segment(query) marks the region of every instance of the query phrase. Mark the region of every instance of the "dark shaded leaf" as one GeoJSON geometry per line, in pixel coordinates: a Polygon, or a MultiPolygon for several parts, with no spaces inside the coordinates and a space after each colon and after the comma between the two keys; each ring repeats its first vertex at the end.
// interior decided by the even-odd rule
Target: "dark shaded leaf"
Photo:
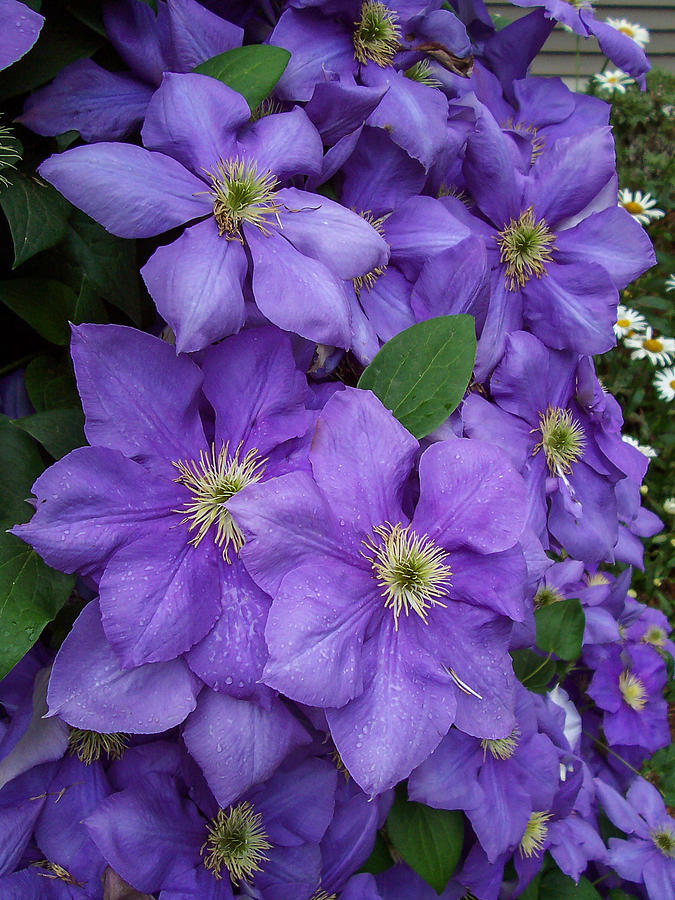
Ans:
{"type": "Polygon", "coordinates": [[[25,385],[30,400],[34,408],[39,412],[60,408],[76,408],[80,403],[72,367],[69,357],[64,353],[61,357],[45,354],[38,356],[28,364],[25,374],[25,385]]]}
{"type": "Polygon", "coordinates": [[[13,420],[16,425],[36,439],[54,459],[58,459],[65,455],[72,450],[86,444],[83,428],[84,422],[84,416],[81,408],[59,408],[36,413],[18,420],[13,420]]]}
{"type": "Polygon", "coordinates": [[[536,693],[545,693],[556,671],[555,661],[539,655],[528,649],[511,651],[514,672],[519,681],[529,690],[536,693]]]}
{"type": "Polygon", "coordinates": [[[539,898],[550,900],[600,900],[600,895],[589,881],[585,878],[581,877],[578,884],[558,870],[554,869],[546,873],[542,879],[539,898]]]}
{"type": "Polygon", "coordinates": [[[535,611],[536,633],[536,644],[538,648],[547,653],[552,652],[562,659],[569,661],[576,660],[580,654],[585,624],[585,616],[579,599],[564,599],[535,611]]]}
{"type": "Polygon", "coordinates": [[[9,184],[0,190],[0,205],[8,221],[14,246],[14,269],[34,255],[55,245],[65,237],[67,225],[67,220],[72,210],[71,204],[50,185],[35,177],[30,178],[18,173],[8,177],[9,184]]]}
{"type": "Polygon", "coordinates": [[[194,72],[211,76],[221,81],[237,92],[243,95],[252,111],[269,95],[283,73],[290,59],[290,53],[282,48],[269,45],[248,45],[233,49],[217,55],[195,67],[194,72]]]}
{"type": "Polygon", "coordinates": [[[0,300],[39,333],[44,338],[52,343],[63,346],[69,342],[69,332],[68,323],[71,318],[78,298],[68,286],[57,281],[35,278],[20,278],[0,282],[0,300]]]}

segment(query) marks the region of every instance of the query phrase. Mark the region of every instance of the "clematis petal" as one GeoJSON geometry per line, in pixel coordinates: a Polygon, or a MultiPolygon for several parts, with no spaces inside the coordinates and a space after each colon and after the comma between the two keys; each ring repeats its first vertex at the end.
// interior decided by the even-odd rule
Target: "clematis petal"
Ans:
{"type": "Polygon", "coordinates": [[[431,756],[413,771],[408,782],[408,795],[411,800],[424,803],[435,808],[448,809],[469,809],[484,802],[483,790],[477,780],[478,772],[482,762],[483,755],[477,740],[453,727],[442,740],[431,756]]]}
{"type": "Polygon", "coordinates": [[[117,236],[131,238],[154,236],[210,212],[210,203],[204,198],[205,184],[170,157],[131,144],[98,143],[79,147],[49,157],[39,168],[41,176],[56,187],[68,200],[117,236]]]}
{"type": "Polygon", "coordinates": [[[19,0],[5,0],[0,11],[0,71],[6,68],[26,54],[36,42],[45,20],[44,17],[19,0]]]}
{"type": "Polygon", "coordinates": [[[144,281],[161,314],[176,334],[176,351],[185,353],[202,349],[209,344],[241,329],[245,320],[245,310],[242,289],[248,266],[244,249],[238,241],[229,241],[219,236],[215,219],[211,216],[204,221],[187,228],[177,240],[156,250],[141,271],[144,281]]]}
{"type": "Polygon", "coordinates": [[[322,167],[323,150],[320,135],[303,109],[296,107],[289,112],[269,115],[257,120],[239,136],[238,152],[244,157],[254,160],[259,173],[269,170],[280,179],[284,180],[297,175],[319,175],[322,167]]]}
{"type": "Polygon", "coordinates": [[[189,72],[200,63],[228,50],[241,46],[244,35],[243,28],[228,21],[203,6],[195,0],[167,0],[167,4],[171,45],[171,69],[176,72],[189,72]]]}
{"type": "Polygon", "coordinates": [[[524,526],[527,502],[524,482],[503,452],[493,445],[476,440],[458,439],[431,445],[420,458],[420,497],[413,519],[413,528],[420,534],[425,534],[448,550],[461,547],[469,548],[480,553],[492,553],[508,549],[515,544],[524,526]]]}
{"type": "Polygon", "coordinates": [[[134,0],[108,0],[103,8],[103,20],[107,34],[119,55],[133,72],[151,85],[156,85],[160,83],[163,72],[172,69],[167,55],[168,45],[168,18],[166,6],[160,3],[157,13],[147,4],[140,5],[134,0]]]}
{"type": "Polygon", "coordinates": [[[195,707],[199,685],[182,660],[143,665],[132,669],[122,668],[103,631],[98,600],[93,600],[84,608],[59,650],[52,669],[47,697],[50,716],[58,716],[75,727],[105,733],[119,732],[151,734],[167,730],[182,722],[195,707]]]}

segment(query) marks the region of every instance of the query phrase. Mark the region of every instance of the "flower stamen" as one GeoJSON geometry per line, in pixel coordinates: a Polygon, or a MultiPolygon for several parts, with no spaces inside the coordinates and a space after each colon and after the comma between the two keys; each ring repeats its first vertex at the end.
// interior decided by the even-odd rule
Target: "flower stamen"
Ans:
{"type": "Polygon", "coordinates": [[[532,205],[516,219],[512,219],[496,236],[500,252],[500,262],[506,263],[505,282],[508,289],[514,291],[523,286],[534,276],[538,278],[546,274],[545,264],[552,260],[552,252],[555,248],[555,235],[551,233],[544,219],[535,222],[532,205]]]}
{"type": "Polygon", "coordinates": [[[109,760],[117,760],[122,758],[128,746],[129,736],[123,733],[103,733],[71,727],[69,737],[68,746],[70,755],[75,755],[84,765],[89,765],[98,760],[103,756],[109,760]]]}
{"type": "Polygon", "coordinates": [[[481,747],[484,752],[483,760],[485,759],[488,749],[494,759],[506,760],[512,757],[519,743],[520,733],[519,729],[516,727],[507,738],[497,739],[481,739],[481,747]]]}
{"type": "Polygon", "coordinates": [[[551,476],[559,476],[571,474],[572,465],[581,459],[585,443],[584,431],[580,423],[574,418],[569,410],[565,410],[559,407],[548,407],[545,413],[539,413],[542,440],[534,447],[533,456],[543,448],[549,470],[551,476]]]}
{"type": "Polygon", "coordinates": [[[551,813],[543,811],[535,811],[531,813],[524,833],[519,844],[519,848],[521,857],[530,858],[543,850],[545,841],[548,833],[548,825],[546,824],[552,817],[551,813]]]}
{"type": "Polygon", "coordinates": [[[212,188],[209,192],[213,199],[213,212],[220,236],[225,235],[228,240],[242,240],[240,230],[242,223],[248,223],[256,227],[265,235],[269,235],[269,217],[275,217],[279,224],[278,214],[280,209],[276,202],[276,190],[279,182],[269,169],[259,174],[255,163],[234,157],[225,161],[220,159],[214,170],[204,170],[211,181],[212,188]]]}
{"type": "Polygon", "coordinates": [[[451,569],[445,563],[447,553],[426,536],[420,537],[411,530],[411,526],[393,525],[387,523],[372,529],[376,537],[370,537],[362,543],[366,549],[362,553],[370,562],[385,599],[384,607],[393,611],[396,631],[398,628],[398,621],[402,611],[408,616],[411,609],[427,624],[428,610],[433,606],[446,607],[439,598],[445,597],[450,586],[451,569]]]}
{"type": "Polygon", "coordinates": [[[180,474],[175,481],[184,485],[192,495],[192,500],[188,500],[182,509],[172,511],[185,514],[180,524],[190,521],[188,532],[197,531],[190,541],[193,546],[197,547],[214,524],[216,529],[214,539],[216,545],[223,548],[223,558],[229,563],[229,548],[231,544],[237,555],[245,541],[243,534],[235,523],[225,505],[226,501],[248,484],[259,481],[263,474],[266,459],[260,459],[256,449],[251,449],[240,459],[241,443],[232,456],[228,456],[229,442],[222,445],[218,454],[212,443],[210,451],[201,450],[199,459],[173,462],[180,474]]]}
{"type": "Polygon", "coordinates": [[[642,681],[630,671],[624,670],[619,677],[619,688],[625,702],[632,709],[639,712],[646,706],[647,700],[647,693],[644,685],[642,681]]]}
{"type": "Polygon", "coordinates": [[[653,842],[660,852],[668,858],[675,858],[675,834],[668,825],[661,827],[650,832],[650,836],[653,842]]]}
{"type": "Polygon", "coordinates": [[[255,812],[253,805],[246,801],[226,810],[220,809],[216,815],[207,826],[208,836],[200,850],[202,857],[207,850],[204,860],[205,867],[211,871],[217,880],[221,879],[221,868],[225,867],[228,871],[231,880],[236,886],[243,880],[248,880],[257,872],[262,870],[260,863],[268,861],[265,851],[271,849],[273,845],[267,840],[267,834],[262,826],[262,815],[255,812]]]}
{"type": "Polygon", "coordinates": [[[371,60],[380,67],[385,67],[390,64],[394,56],[398,52],[401,35],[397,13],[389,9],[384,3],[371,0],[362,3],[360,18],[354,23],[355,27],[353,38],[354,56],[357,61],[364,64],[371,60]]]}

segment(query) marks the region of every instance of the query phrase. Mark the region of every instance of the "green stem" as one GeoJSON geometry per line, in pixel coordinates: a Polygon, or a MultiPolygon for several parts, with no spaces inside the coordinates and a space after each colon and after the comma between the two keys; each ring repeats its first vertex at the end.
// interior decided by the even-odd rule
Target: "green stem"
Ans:
{"type": "Polygon", "coordinates": [[[638,769],[636,769],[622,757],[592,734],[583,729],[582,728],[582,733],[594,741],[597,745],[616,758],[632,771],[632,772],[640,777],[643,777],[638,769]]]}

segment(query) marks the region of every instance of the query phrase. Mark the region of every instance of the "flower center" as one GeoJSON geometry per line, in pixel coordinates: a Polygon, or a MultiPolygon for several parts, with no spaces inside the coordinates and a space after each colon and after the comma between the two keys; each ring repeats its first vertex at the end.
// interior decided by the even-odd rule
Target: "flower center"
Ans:
{"type": "Polygon", "coordinates": [[[649,352],[654,353],[660,353],[663,349],[663,343],[656,339],[645,339],[643,342],[643,348],[649,352]]]}
{"type": "Polygon", "coordinates": [[[635,201],[629,201],[622,204],[627,211],[631,214],[635,215],[643,212],[643,206],[639,203],[635,201]]]}
{"type": "Polygon", "coordinates": [[[187,531],[197,530],[190,542],[196,548],[215,523],[215,543],[223,549],[223,558],[229,563],[229,546],[233,545],[237,555],[246,540],[225,506],[226,501],[248,484],[259,481],[263,474],[266,459],[260,459],[256,449],[251,449],[240,459],[241,443],[232,456],[228,456],[229,442],[222,445],[218,455],[212,443],[210,452],[201,450],[199,460],[192,460],[172,462],[181,474],[174,480],[186,486],[192,495],[192,500],[187,501],[182,510],[172,510],[185,515],[181,522],[191,521],[187,531]]]}
{"type": "Polygon", "coordinates": [[[597,572],[592,575],[587,576],[585,579],[587,586],[602,586],[607,585],[610,583],[608,578],[601,572],[597,572]]]}
{"type": "Polygon", "coordinates": [[[260,813],[256,813],[251,803],[246,801],[224,811],[222,808],[207,826],[208,836],[200,851],[203,856],[205,851],[204,866],[211,871],[216,879],[220,880],[222,866],[228,870],[231,880],[236,886],[243,880],[248,880],[256,872],[261,871],[260,863],[269,860],[264,851],[271,849],[273,845],[268,842],[266,833],[262,826],[262,817],[260,813]]]}
{"type": "Polygon", "coordinates": [[[387,523],[372,529],[376,537],[369,537],[364,543],[366,550],[363,554],[370,562],[385,599],[384,607],[392,610],[397,631],[400,612],[408,616],[411,609],[427,624],[428,609],[436,605],[446,607],[438,598],[445,597],[450,584],[451,570],[444,562],[448,555],[426,536],[420,537],[412,531],[410,525],[404,527],[399,523],[393,526],[387,523]]]}
{"type": "Polygon", "coordinates": [[[512,291],[524,286],[533,276],[539,278],[546,273],[545,264],[550,261],[552,252],[555,248],[555,237],[549,229],[544,219],[535,220],[532,207],[528,207],[517,220],[513,219],[496,236],[500,251],[500,261],[506,264],[505,280],[508,288],[512,291]]]}
{"type": "Polygon", "coordinates": [[[546,824],[552,817],[551,813],[540,811],[536,811],[531,813],[528,823],[519,845],[520,852],[522,857],[529,858],[538,853],[543,849],[548,832],[548,825],[546,824]]]}
{"type": "Polygon", "coordinates": [[[540,429],[542,436],[541,442],[534,447],[535,454],[543,447],[549,470],[552,476],[571,473],[573,464],[581,458],[585,442],[583,428],[568,410],[564,410],[558,407],[549,407],[545,414],[540,413],[540,429]]]}
{"type": "Polygon", "coordinates": [[[675,379],[674,379],[669,382],[669,387],[674,390],[675,390],[675,379]]]}
{"type": "Polygon", "coordinates": [[[336,900],[337,896],[335,893],[329,894],[323,890],[319,890],[312,895],[311,900],[336,900]]]}
{"type": "Polygon", "coordinates": [[[666,636],[664,630],[658,626],[650,626],[641,638],[641,642],[650,644],[656,647],[664,647],[666,636]]]}
{"type": "Polygon", "coordinates": [[[620,318],[622,319],[617,319],[617,325],[621,328],[626,328],[630,326],[630,320],[625,318],[620,318]]]}
{"type": "Polygon", "coordinates": [[[129,739],[127,735],[122,733],[101,733],[72,727],[70,730],[68,746],[71,755],[76,755],[80,762],[89,765],[103,756],[109,760],[116,760],[122,758],[127,747],[129,739]]]}
{"type": "Polygon", "coordinates": [[[541,586],[537,591],[534,598],[534,605],[536,609],[551,605],[565,599],[563,595],[554,588],[547,586],[541,586]]]}
{"type": "Polygon", "coordinates": [[[268,226],[270,217],[277,217],[279,208],[275,201],[278,182],[269,169],[259,175],[255,163],[234,157],[226,161],[220,160],[213,171],[205,170],[211,182],[210,194],[213,198],[213,213],[218,227],[219,235],[225,235],[228,240],[235,239],[241,240],[240,225],[246,222],[256,227],[265,235],[269,234],[268,226]]]}
{"type": "Polygon", "coordinates": [[[662,854],[669,858],[675,857],[675,835],[671,829],[667,826],[662,826],[661,828],[653,830],[650,834],[653,842],[662,854]]]}
{"type": "Polygon", "coordinates": [[[517,748],[519,742],[520,732],[516,727],[508,737],[500,739],[485,739],[481,740],[481,747],[484,752],[484,761],[488,750],[495,759],[505,760],[511,758],[517,748]]]}
{"type": "Polygon", "coordinates": [[[33,863],[31,865],[38,868],[47,870],[43,872],[36,873],[41,877],[54,880],[60,880],[69,885],[74,886],[83,887],[85,883],[75,880],[73,877],[65,868],[56,863],[44,859],[33,863]]]}
{"type": "Polygon", "coordinates": [[[645,706],[647,702],[646,690],[641,680],[626,669],[619,675],[619,688],[624,700],[629,707],[636,711],[641,711],[645,706]]]}
{"type": "Polygon", "coordinates": [[[398,24],[398,17],[396,12],[389,9],[383,2],[362,2],[360,18],[354,23],[355,29],[353,37],[354,53],[355,59],[364,64],[371,60],[381,67],[389,65],[398,50],[401,33],[398,24]]]}
{"type": "Polygon", "coordinates": [[[415,63],[404,72],[404,76],[412,80],[425,85],[433,87],[441,87],[441,82],[434,76],[430,61],[425,59],[415,63]]]}

